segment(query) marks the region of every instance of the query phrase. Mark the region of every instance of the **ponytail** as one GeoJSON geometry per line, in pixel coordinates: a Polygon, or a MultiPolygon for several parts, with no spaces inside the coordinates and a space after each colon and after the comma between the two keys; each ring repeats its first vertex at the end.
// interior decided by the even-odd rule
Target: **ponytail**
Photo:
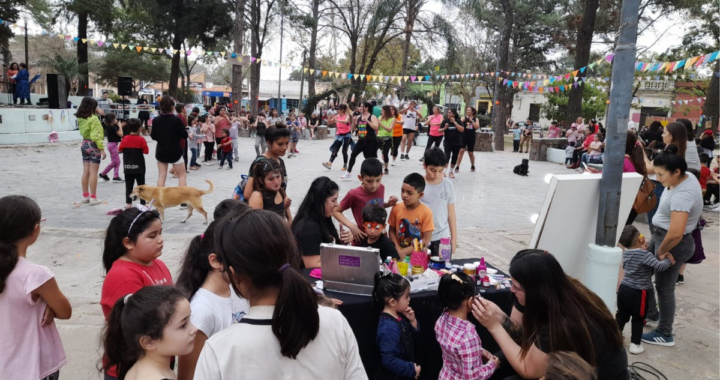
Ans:
{"type": "Polygon", "coordinates": [[[5,290],[7,278],[14,269],[18,261],[18,254],[16,243],[20,240],[32,235],[36,227],[41,222],[41,210],[35,201],[28,197],[20,195],[11,195],[0,198],[0,294],[5,290]]]}
{"type": "Polygon", "coordinates": [[[18,259],[18,255],[17,248],[12,244],[0,241],[0,294],[4,291],[6,284],[6,280],[9,275],[14,269],[17,263],[18,259]]]}
{"type": "Polygon", "coordinates": [[[303,278],[298,271],[293,268],[280,268],[281,283],[280,290],[273,315],[272,330],[280,342],[282,356],[295,359],[301,350],[312,340],[316,337],[319,331],[319,319],[317,297],[308,281],[303,278]]]}
{"type": "Polygon", "coordinates": [[[129,349],[128,345],[124,337],[122,329],[122,314],[126,304],[125,297],[121,297],[116,302],[108,318],[103,337],[103,345],[107,359],[103,364],[103,369],[106,371],[112,367],[117,365],[117,371],[118,379],[123,379],[129,368],[140,358],[140,353],[136,353],[129,349]]]}

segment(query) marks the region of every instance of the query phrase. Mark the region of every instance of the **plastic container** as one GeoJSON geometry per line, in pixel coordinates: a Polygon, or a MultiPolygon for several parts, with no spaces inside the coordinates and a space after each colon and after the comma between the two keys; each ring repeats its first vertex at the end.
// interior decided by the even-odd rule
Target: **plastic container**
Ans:
{"type": "Polygon", "coordinates": [[[408,274],[409,263],[402,261],[404,262],[399,262],[397,263],[398,271],[401,276],[407,276],[408,274]]]}
{"type": "Polygon", "coordinates": [[[484,279],[487,275],[487,267],[485,263],[484,257],[482,257],[478,266],[477,267],[477,274],[479,278],[484,279]]]}
{"type": "Polygon", "coordinates": [[[413,275],[420,274],[424,273],[425,269],[422,266],[418,265],[413,265],[412,268],[412,273],[413,275]]]}
{"type": "Polygon", "coordinates": [[[469,263],[468,264],[464,264],[463,271],[464,273],[469,275],[470,276],[474,276],[476,273],[476,268],[473,264],[469,263]]]}
{"type": "Polygon", "coordinates": [[[440,257],[436,256],[432,256],[431,259],[429,266],[432,269],[436,270],[440,270],[445,268],[445,264],[443,260],[440,257]]]}
{"type": "Polygon", "coordinates": [[[446,265],[450,263],[452,251],[451,252],[451,247],[450,238],[442,238],[440,239],[439,250],[439,256],[445,261],[446,265]]]}

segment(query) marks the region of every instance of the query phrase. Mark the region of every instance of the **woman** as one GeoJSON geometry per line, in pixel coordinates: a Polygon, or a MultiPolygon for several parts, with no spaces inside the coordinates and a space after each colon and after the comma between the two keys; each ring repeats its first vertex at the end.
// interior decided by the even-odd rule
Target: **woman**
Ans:
{"type": "Polygon", "coordinates": [[[15,86],[15,92],[14,99],[19,97],[20,101],[20,105],[24,105],[26,100],[28,105],[32,105],[30,98],[30,91],[29,74],[26,63],[20,63],[18,73],[14,76],[15,86]]]}
{"type": "Polygon", "coordinates": [[[368,379],[360,358],[357,342],[347,321],[340,312],[331,308],[318,306],[318,298],[310,284],[299,271],[298,248],[289,229],[277,215],[263,210],[246,210],[233,213],[223,218],[216,228],[215,246],[218,257],[235,291],[250,302],[249,312],[239,322],[211,337],[206,343],[198,360],[194,380],[235,379],[275,379],[288,378],[330,380],[338,379],[361,380],[368,379]]]}
{"type": "Polygon", "coordinates": [[[392,106],[392,115],[395,120],[393,128],[392,139],[392,158],[393,156],[392,166],[394,166],[398,155],[398,151],[400,147],[403,137],[404,117],[400,113],[396,106],[392,106]]]}
{"type": "Polygon", "coordinates": [[[548,129],[548,138],[559,138],[560,134],[560,129],[556,121],[553,121],[548,129]]]}
{"type": "Polygon", "coordinates": [[[420,115],[416,108],[417,106],[415,101],[411,100],[406,108],[400,111],[404,118],[403,133],[403,138],[401,141],[400,152],[401,156],[400,159],[409,159],[409,152],[413,144],[414,138],[418,131],[417,122],[420,115]]]}
{"type": "Polygon", "coordinates": [[[651,149],[657,144],[663,142],[663,131],[662,124],[658,121],[653,121],[650,126],[648,130],[644,134],[643,138],[647,147],[651,149]]]}
{"type": "Polygon", "coordinates": [[[309,268],[317,268],[321,266],[320,255],[320,244],[325,243],[348,244],[352,242],[353,236],[350,232],[341,228],[339,236],[331,218],[338,203],[338,185],[327,177],[322,176],[315,179],[312,183],[308,192],[299,208],[292,225],[292,231],[300,247],[300,252],[302,256],[304,267],[309,268]]]}
{"type": "MultiPolygon", "coordinates": [[[[646,178],[648,174],[646,168],[644,159],[645,155],[643,150],[638,141],[637,135],[632,131],[628,131],[627,135],[624,160],[623,168],[623,172],[636,172],[646,178]]],[[[625,225],[633,224],[638,213],[632,208],[625,225]]]]}
{"type": "Polygon", "coordinates": [[[687,174],[687,164],[675,145],[669,145],[664,152],[660,153],[653,161],[653,168],[658,180],[666,189],[659,200],[657,211],[652,218],[650,249],[657,255],[663,255],[669,252],[675,258],[675,264],[667,270],[655,273],[655,284],[657,292],[660,315],[658,326],[655,330],[643,335],[642,341],[647,343],[668,346],[675,346],[672,331],[676,308],[675,299],[675,288],[681,266],[691,258],[695,251],[695,241],[690,233],[696,228],[703,206],[702,193],[698,180],[692,175],[687,174]]]}
{"type": "Polygon", "coordinates": [[[278,122],[283,120],[279,117],[277,110],[273,108],[270,112],[270,116],[266,119],[267,121],[267,127],[270,128],[276,126],[278,122]]]}
{"type": "MultiPolygon", "coordinates": [[[[684,158],[686,154],[687,142],[687,132],[685,126],[680,123],[669,123],[661,134],[662,142],[667,146],[672,144],[676,146],[676,153],[682,158],[684,158]]],[[[653,165],[646,157],[644,158],[649,177],[655,185],[655,193],[659,202],[664,191],[664,187],[661,182],[657,180],[653,165]]],[[[655,208],[647,213],[648,221],[651,226],[653,217],[657,209],[657,205],[655,208]]]]}
{"type": "Polygon", "coordinates": [[[685,127],[687,136],[687,145],[684,157],[688,167],[688,170],[696,176],[698,179],[700,175],[701,165],[698,152],[695,143],[695,134],[691,120],[685,119],[677,119],[676,122],[681,124],[685,127]]]}
{"type": "Polygon", "coordinates": [[[454,172],[458,159],[459,154],[463,143],[462,138],[465,128],[460,119],[456,109],[450,109],[447,114],[447,118],[442,123],[440,130],[444,132],[445,137],[444,144],[444,150],[449,166],[449,174],[450,178],[455,178],[454,172]]]}
{"type": "Polygon", "coordinates": [[[627,355],[623,347],[623,338],[616,322],[601,299],[577,280],[567,276],[554,256],[542,250],[524,250],[519,252],[511,262],[509,271],[512,278],[511,291],[515,299],[513,311],[510,318],[495,304],[485,299],[476,299],[473,304],[473,315],[491,333],[511,368],[502,365],[496,376],[501,379],[515,371],[522,378],[531,379],[540,378],[546,374],[549,353],[564,351],[574,352],[596,368],[599,380],[628,379],[627,364],[627,355]]]}
{"type": "Polygon", "coordinates": [[[585,136],[583,141],[582,146],[574,150],[573,154],[572,163],[568,168],[573,169],[578,168],[581,162],[581,157],[588,152],[591,143],[595,142],[595,135],[592,128],[586,128],[584,131],[585,136]]]}
{"type": "Polygon", "coordinates": [[[17,63],[16,62],[12,62],[7,72],[7,76],[9,80],[10,84],[9,89],[9,93],[13,93],[13,104],[17,104],[16,86],[16,82],[14,78],[18,73],[19,71],[19,67],[17,63]]]}
{"type": "MultiPolygon", "coordinates": [[[[434,144],[436,148],[439,148],[440,144],[442,141],[444,134],[440,129],[440,127],[444,118],[438,106],[433,106],[433,114],[427,117],[426,120],[429,125],[429,135],[425,150],[428,150],[434,144]]],[[[423,158],[419,159],[422,163],[423,158]]]]}
{"type": "Polygon", "coordinates": [[[202,140],[204,148],[205,156],[203,163],[207,166],[212,165],[212,156],[214,149],[215,140],[214,135],[214,127],[212,123],[212,115],[208,113],[199,117],[199,121],[201,124],[201,134],[203,135],[202,140]]]}
{"type": "Polygon", "coordinates": [[[314,139],[314,135],[316,130],[320,124],[320,120],[319,115],[317,111],[316,111],[312,113],[311,118],[309,122],[309,126],[311,137],[309,138],[314,139]]]}
{"type": "Polygon", "coordinates": [[[219,107],[219,115],[215,117],[213,121],[215,128],[215,139],[216,145],[217,159],[220,160],[222,153],[221,140],[223,139],[222,134],[223,129],[230,129],[231,122],[228,116],[227,111],[225,107],[219,107]]]}
{"type": "Polygon", "coordinates": [[[353,141],[351,131],[352,119],[348,112],[348,108],[346,104],[341,104],[337,106],[337,115],[329,115],[328,124],[335,124],[336,128],[335,139],[330,148],[331,153],[330,160],[321,164],[326,168],[331,169],[334,160],[337,156],[339,150],[342,146],[343,164],[342,171],[346,170],[348,159],[348,146],[350,146],[353,141]]]}
{"type": "Polygon", "coordinates": [[[381,107],[381,115],[379,118],[378,139],[382,155],[384,166],[384,175],[390,174],[388,169],[390,153],[392,146],[392,139],[395,122],[395,118],[392,112],[392,107],[389,105],[385,105],[381,107]]]}
{"type": "MultiPolygon", "coordinates": [[[[462,120],[464,127],[464,132],[462,136],[462,145],[457,162],[457,166],[455,168],[455,173],[459,172],[459,168],[465,152],[466,152],[470,158],[471,166],[471,172],[475,172],[475,162],[474,149],[476,138],[476,131],[480,129],[479,118],[476,117],[477,112],[474,107],[467,107],[465,116],[462,120]]],[[[512,127],[512,120],[510,117],[507,122],[511,122],[510,127],[512,127]]]]}
{"type": "Polygon", "coordinates": [[[104,137],[104,130],[98,116],[94,115],[97,107],[97,101],[90,97],[84,97],[75,115],[77,119],[78,123],[79,132],[83,140],[81,144],[81,149],[83,165],[83,173],[81,182],[82,190],[82,203],[93,205],[97,205],[102,203],[96,196],[98,173],[100,162],[106,158],[103,141],[104,137]]]}
{"type": "Polygon", "coordinates": [[[168,172],[168,164],[173,166],[175,174],[179,177],[179,187],[187,186],[185,165],[183,158],[183,150],[180,141],[188,138],[188,133],[182,120],[173,113],[175,107],[175,103],[170,96],[162,96],[159,106],[161,114],[153,119],[152,125],[151,138],[157,142],[156,152],[155,155],[159,171],[157,185],[164,188],[168,172]]]}

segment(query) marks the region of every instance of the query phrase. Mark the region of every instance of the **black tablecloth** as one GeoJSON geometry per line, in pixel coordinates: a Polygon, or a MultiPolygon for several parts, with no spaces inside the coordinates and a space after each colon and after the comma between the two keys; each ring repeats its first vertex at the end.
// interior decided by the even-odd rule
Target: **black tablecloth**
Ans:
{"type": "MultiPolygon", "coordinates": [[[[377,326],[380,310],[373,307],[371,297],[325,291],[326,296],[344,301],[339,309],[346,318],[356,337],[362,361],[369,378],[372,380],[380,363],[380,354],[376,342],[376,336],[377,326]]],[[[437,379],[443,364],[442,351],[436,339],[434,331],[435,323],[443,312],[443,308],[435,291],[411,294],[410,306],[413,308],[421,330],[421,340],[417,342],[415,351],[416,361],[422,368],[420,379],[437,379]]],[[[512,307],[510,289],[497,290],[493,288],[487,289],[481,288],[481,296],[493,302],[509,315],[512,307]]],[[[483,348],[491,352],[499,351],[499,347],[495,342],[489,332],[470,315],[469,320],[477,326],[477,331],[481,339],[483,348]]],[[[472,263],[480,259],[460,259],[453,260],[453,264],[472,263]]],[[[305,269],[304,274],[313,284],[316,279],[309,277],[310,269],[305,269]]],[[[509,277],[505,272],[497,272],[509,277]]],[[[488,263],[489,268],[495,268],[488,263]]]]}

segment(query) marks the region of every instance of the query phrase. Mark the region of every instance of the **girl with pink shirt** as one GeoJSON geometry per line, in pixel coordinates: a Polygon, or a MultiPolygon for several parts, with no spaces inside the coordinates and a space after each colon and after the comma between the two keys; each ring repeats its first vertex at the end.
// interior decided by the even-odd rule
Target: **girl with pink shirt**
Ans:
{"type": "MultiPolygon", "coordinates": [[[[430,149],[433,144],[434,144],[436,148],[439,148],[441,141],[443,140],[444,132],[440,130],[440,128],[444,118],[438,106],[433,106],[433,115],[427,116],[427,121],[429,125],[429,135],[428,140],[426,146],[426,150],[430,149]]],[[[422,163],[423,158],[419,159],[422,163]]]]}
{"type": "Polygon", "coordinates": [[[40,208],[31,198],[18,195],[11,195],[0,198],[0,337],[0,371],[3,379],[26,380],[57,380],[59,376],[59,369],[67,363],[63,346],[53,319],[70,319],[73,308],[58,286],[53,274],[47,267],[33,263],[26,259],[27,249],[38,239],[43,221],[40,208]]]}
{"type": "Polygon", "coordinates": [[[352,118],[348,113],[348,109],[346,104],[340,104],[337,108],[337,115],[332,115],[329,117],[328,124],[335,124],[336,128],[335,139],[330,148],[331,152],[330,161],[321,163],[325,168],[330,169],[342,145],[343,163],[343,170],[346,169],[348,161],[348,147],[353,143],[351,129],[352,118]]]}

